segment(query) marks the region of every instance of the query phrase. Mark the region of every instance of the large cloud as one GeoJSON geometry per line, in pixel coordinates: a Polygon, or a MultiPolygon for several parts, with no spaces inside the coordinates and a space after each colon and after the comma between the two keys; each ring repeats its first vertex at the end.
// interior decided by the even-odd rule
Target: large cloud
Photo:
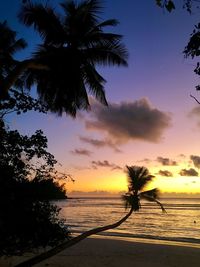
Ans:
{"type": "Polygon", "coordinates": [[[177,162],[168,158],[161,157],[157,157],[157,161],[163,165],[164,166],[177,166],[178,165],[177,162]]]}
{"type": "Polygon", "coordinates": [[[118,143],[125,143],[130,140],[142,140],[152,142],[158,142],[161,138],[164,130],[170,126],[171,118],[169,114],[152,107],[148,100],[144,98],[134,102],[122,102],[118,104],[111,104],[107,107],[101,105],[95,102],[92,106],[93,111],[91,119],[86,120],[85,124],[87,129],[102,131],[107,133],[108,137],[118,143]]]}
{"type": "Polygon", "coordinates": [[[81,136],[79,137],[81,141],[89,144],[98,148],[101,148],[106,146],[111,148],[116,152],[121,152],[121,150],[117,148],[117,147],[112,141],[107,139],[103,140],[95,139],[87,137],[81,136]]]}
{"type": "Polygon", "coordinates": [[[182,176],[198,176],[198,173],[195,169],[191,168],[189,169],[183,169],[178,173],[182,176]]]}
{"type": "Polygon", "coordinates": [[[191,155],[190,158],[191,159],[193,163],[196,168],[200,168],[200,157],[195,155],[191,155]]]}

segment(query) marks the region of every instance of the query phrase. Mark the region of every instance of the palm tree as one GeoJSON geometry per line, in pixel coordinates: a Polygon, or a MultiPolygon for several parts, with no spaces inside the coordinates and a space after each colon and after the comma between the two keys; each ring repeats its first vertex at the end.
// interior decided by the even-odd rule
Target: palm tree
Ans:
{"type": "MultiPolygon", "coordinates": [[[[14,59],[14,54],[19,51],[25,48],[27,44],[26,44],[25,40],[21,38],[19,39],[16,38],[16,32],[14,31],[8,26],[7,21],[3,21],[5,22],[0,23],[0,37],[1,35],[0,42],[0,85],[2,85],[2,83],[7,76],[9,76],[17,64],[17,60],[14,59]]],[[[3,94],[3,91],[0,91],[1,96],[2,98],[6,96],[6,94],[3,94]]],[[[17,84],[16,82],[15,85],[19,84],[19,79],[17,84]]]]}
{"type": "Polygon", "coordinates": [[[17,67],[11,78],[9,77],[5,84],[4,90],[9,90],[9,88],[15,80],[17,75],[22,75],[24,82],[24,86],[30,89],[33,84],[36,84],[39,97],[49,106],[49,110],[60,115],[64,112],[75,116],[78,109],[88,110],[90,107],[88,96],[88,92],[103,104],[107,105],[104,88],[105,80],[97,70],[97,66],[106,65],[110,66],[114,65],[121,66],[127,66],[127,59],[128,55],[125,46],[122,42],[122,35],[103,31],[107,27],[116,26],[119,21],[112,19],[101,21],[100,14],[102,10],[101,2],[98,0],[86,0],[77,4],[73,0],[65,1],[59,5],[63,13],[58,15],[52,6],[44,5],[27,1],[22,7],[18,17],[26,26],[33,26],[35,30],[39,32],[43,42],[34,53],[31,59],[21,62],[17,67]]]}
{"type": "Polygon", "coordinates": [[[129,218],[132,213],[138,211],[141,207],[141,202],[140,204],[141,199],[145,199],[156,203],[160,206],[163,212],[165,211],[164,207],[158,200],[158,190],[155,188],[151,190],[143,191],[147,184],[155,177],[149,173],[148,169],[144,167],[132,166],[126,166],[127,170],[128,178],[128,192],[122,196],[125,204],[125,208],[131,207],[129,211],[123,218],[116,222],[112,224],[96,228],[83,233],[80,235],[71,239],[70,241],[67,241],[50,250],[22,263],[15,266],[16,267],[30,267],[46,259],[55,255],[65,249],[72,246],[81,241],[89,236],[96,234],[100,232],[115,228],[119,226],[129,218]]]}

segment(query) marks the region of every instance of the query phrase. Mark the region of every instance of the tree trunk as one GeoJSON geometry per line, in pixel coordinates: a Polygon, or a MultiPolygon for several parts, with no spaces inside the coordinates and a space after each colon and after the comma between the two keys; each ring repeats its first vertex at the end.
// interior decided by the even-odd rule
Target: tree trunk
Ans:
{"type": "Polygon", "coordinates": [[[20,76],[26,69],[30,68],[44,70],[48,70],[48,67],[44,65],[38,63],[31,59],[27,60],[25,60],[21,62],[19,62],[17,66],[14,69],[9,76],[5,78],[5,79],[0,86],[0,100],[4,98],[8,92],[9,90],[15,83],[20,76]]]}
{"type": "Polygon", "coordinates": [[[18,264],[13,267],[30,267],[35,265],[36,264],[57,254],[63,250],[74,245],[79,242],[83,240],[89,236],[96,234],[100,232],[115,228],[122,224],[123,222],[127,220],[130,215],[132,214],[133,210],[133,208],[131,208],[127,215],[125,215],[122,219],[115,223],[109,225],[96,228],[90,230],[85,232],[74,238],[68,241],[66,241],[59,245],[54,248],[50,249],[50,250],[32,258],[24,262],[18,264]]]}

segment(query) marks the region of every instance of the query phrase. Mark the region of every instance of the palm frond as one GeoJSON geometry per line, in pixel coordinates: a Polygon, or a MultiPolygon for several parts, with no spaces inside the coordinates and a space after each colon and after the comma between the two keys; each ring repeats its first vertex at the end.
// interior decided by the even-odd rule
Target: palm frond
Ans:
{"type": "Polygon", "coordinates": [[[18,15],[19,20],[25,24],[27,26],[34,26],[34,27],[39,33],[46,43],[59,44],[64,42],[64,39],[65,33],[59,17],[51,7],[46,5],[44,6],[41,4],[29,2],[27,2],[22,8],[19,14],[18,15]]]}
{"type": "Polygon", "coordinates": [[[154,189],[142,192],[139,194],[140,198],[146,199],[146,200],[157,203],[159,205],[163,212],[167,212],[166,211],[164,207],[160,201],[158,201],[159,194],[159,190],[156,188],[154,188],[154,189]]]}
{"type": "Polygon", "coordinates": [[[139,211],[140,207],[141,207],[140,204],[140,200],[138,196],[136,195],[131,194],[127,193],[124,195],[122,195],[122,199],[124,203],[125,209],[130,208],[131,208],[135,211],[139,211]]]}
{"type": "Polygon", "coordinates": [[[91,92],[94,97],[101,103],[105,105],[108,105],[105,95],[104,86],[102,85],[106,82],[105,80],[96,70],[94,66],[88,63],[85,63],[84,66],[83,70],[84,74],[83,73],[83,78],[86,84],[89,88],[89,92],[91,92]]]}
{"type": "MultiPolygon", "coordinates": [[[[89,48],[94,48],[100,46],[108,46],[108,45],[112,46],[116,46],[116,43],[121,43],[122,35],[110,33],[101,32],[97,31],[93,31],[88,33],[87,33],[83,36],[82,41],[83,49],[84,47],[89,48]]],[[[126,58],[128,58],[128,54],[127,53],[126,58]]]]}
{"type": "Polygon", "coordinates": [[[128,181],[129,192],[138,192],[142,190],[154,177],[154,176],[150,174],[147,168],[138,166],[126,166],[127,169],[128,181]]]}
{"type": "Polygon", "coordinates": [[[118,42],[117,42],[113,44],[111,43],[107,43],[103,45],[96,45],[98,46],[92,48],[88,48],[86,52],[87,52],[87,56],[88,60],[89,60],[95,64],[95,63],[101,65],[112,65],[123,66],[127,66],[127,60],[128,56],[127,51],[124,45],[118,42]]]}
{"type": "Polygon", "coordinates": [[[16,53],[18,51],[27,47],[27,42],[23,39],[21,38],[17,40],[8,48],[9,53],[12,54],[16,53]]]}
{"type": "Polygon", "coordinates": [[[119,21],[115,19],[110,19],[106,20],[96,25],[96,28],[95,26],[94,30],[97,29],[109,26],[115,26],[119,24],[119,21]]]}

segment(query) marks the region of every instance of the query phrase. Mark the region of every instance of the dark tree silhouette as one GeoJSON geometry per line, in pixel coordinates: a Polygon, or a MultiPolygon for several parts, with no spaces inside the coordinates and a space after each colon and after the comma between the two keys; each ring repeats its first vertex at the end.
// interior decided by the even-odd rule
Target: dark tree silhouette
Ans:
{"type": "MultiPolygon", "coordinates": [[[[176,1],[172,0],[155,0],[156,4],[160,7],[167,10],[169,12],[173,11],[176,7],[176,1]]],[[[200,4],[200,1],[198,0],[182,0],[182,5],[183,9],[185,9],[191,14],[193,9],[195,8],[199,8],[200,4]]]]}
{"type": "MultiPolygon", "coordinates": [[[[200,23],[197,23],[199,24],[195,26],[195,28],[192,33],[190,37],[190,39],[184,51],[185,57],[190,57],[194,59],[195,58],[199,58],[200,54],[200,23]]],[[[194,72],[198,75],[200,75],[200,62],[197,62],[196,69],[195,67],[194,72]]],[[[200,90],[200,85],[197,85],[196,88],[196,90],[200,90]]]]}
{"type": "Polygon", "coordinates": [[[102,10],[101,2],[98,0],[86,0],[78,4],[73,1],[65,1],[61,5],[64,14],[58,15],[51,6],[34,3],[28,1],[23,5],[19,14],[19,20],[28,26],[33,26],[36,31],[38,31],[43,41],[31,58],[21,62],[17,62],[11,73],[1,82],[1,94],[5,94],[15,83],[19,77],[22,78],[24,88],[31,88],[32,84],[37,84],[37,90],[40,98],[48,106],[50,111],[54,112],[60,115],[64,112],[75,116],[78,109],[88,110],[90,106],[88,97],[88,93],[92,94],[97,100],[106,105],[107,103],[104,90],[105,79],[99,73],[96,67],[100,65],[108,65],[127,66],[127,51],[124,44],[121,41],[122,35],[103,31],[106,27],[115,26],[119,23],[114,19],[102,21],[99,16],[102,10]]]}
{"type": "Polygon", "coordinates": [[[97,233],[118,227],[129,218],[132,213],[138,211],[141,207],[141,199],[145,199],[149,201],[155,202],[161,207],[162,211],[165,211],[163,206],[158,200],[158,190],[154,188],[153,190],[143,191],[149,182],[154,178],[145,167],[131,166],[127,166],[128,182],[128,191],[122,198],[125,204],[125,208],[130,208],[129,212],[120,220],[112,224],[90,230],[70,240],[63,243],[48,251],[15,266],[16,267],[30,267],[46,259],[55,255],[65,249],[72,246],[90,236],[97,233]]]}
{"type": "MultiPolygon", "coordinates": [[[[27,45],[24,39],[17,39],[16,34],[16,32],[10,29],[7,23],[7,21],[2,22],[4,23],[0,23],[0,37],[1,35],[0,42],[0,83],[1,87],[0,92],[0,98],[2,98],[6,96],[6,94],[3,90],[3,83],[6,78],[11,75],[11,74],[13,70],[16,66],[17,62],[18,61],[14,59],[14,54],[19,51],[25,48],[27,45]]],[[[15,86],[19,86],[19,77],[17,77],[15,84],[15,86]]]]}
{"type": "Polygon", "coordinates": [[[7,255],[19,255],[39,247],[54,246],[69,238],[69,232],[62,219],[59,218],[59,208],[55,205],[51,204],[48,200],[66,198],[64,187],[55,180],[55,170],[54,166],[57,162],[52,154],[46,151],[47,145],[47,140],[40,130],[30,137],[21,135],[18,131],[12,131],[6,128],[0,118],[0,211],[0,256],[7,255]],[[41,164],[34,165],[34,161],[41,161],[41,164]]]}
{"type": "Polygon", "coordinates": [[[30,67],[46,69],[46,67],[41,65],[33,60],[34,59],[28,59],[21,62],[15,59],[14,56],[15,53],[25,48],[27,45],[24,39],[20,38],[21,39],[17,39],[16,35],[17,35],[15,31],[14,31],[8,26],[7,21],[2,22],[4,23],[0,23],[0,34],[1,38],[0,43],[0,59],[1,57],[0,66],[0,100],[4,99],[8,95],[8,91],[10,90],[12,86],[14,86],[21,89],[23,85],[22,81],[20,78],[21,73],[28,67],[30,67]]]}

